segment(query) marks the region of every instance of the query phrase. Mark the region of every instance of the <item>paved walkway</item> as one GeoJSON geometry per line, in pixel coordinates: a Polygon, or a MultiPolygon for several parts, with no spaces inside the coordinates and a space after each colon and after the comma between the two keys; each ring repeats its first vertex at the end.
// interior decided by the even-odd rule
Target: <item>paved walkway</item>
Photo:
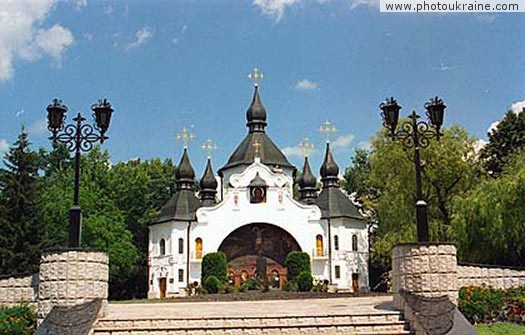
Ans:
{"type": "Polygon", "coordinates": [[[283,300],[249,301],[207,302],[156,303],[144,304],[109,304],[107,319],[135,319],[158,318],[193,318],[216,317],[277,316],[305,316],[312,315],[321,316],[328,315],[373,314],[389,312],[393,312],[392,296],[372,296],[370,297],[347,297],[323,299],[283,300]]]}

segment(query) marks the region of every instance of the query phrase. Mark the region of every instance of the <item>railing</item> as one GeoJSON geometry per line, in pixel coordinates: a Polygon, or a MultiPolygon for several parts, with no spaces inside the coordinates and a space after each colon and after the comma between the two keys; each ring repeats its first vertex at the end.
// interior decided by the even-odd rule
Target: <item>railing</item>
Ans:
{"type": "Polygon", "coordinates": [[[315,259],[325,259],[328,257],[328,253],[326,248],[316,248],[312,249],[312,258],[315,259]]]}

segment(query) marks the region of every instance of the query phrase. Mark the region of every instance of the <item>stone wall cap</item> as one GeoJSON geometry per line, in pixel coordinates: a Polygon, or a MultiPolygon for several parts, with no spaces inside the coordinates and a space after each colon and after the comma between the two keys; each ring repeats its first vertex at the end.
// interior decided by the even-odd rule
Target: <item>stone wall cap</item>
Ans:
{"type": "Polygon", "coordinates": [[[80,247],[76,248],[69,248],[63,247],[65,248],[53,248],[47,249],[42,252],[42,255],[52,254],[57,253],[74,251],[81,252],[98,252],[107,253],[107,251],[102,249],[92,248],[84,248],[80,247]]]}
{"type": "Polygon", "coordinates": [[[525,267],[510,266],[502,265],[488,264],[472,263],[462,262],[458,262],[458,266],[474,267],[489,268],[509,269],[514,270],[525,271],[525,267]]]}
{"type": "Polygon", "coordinates": [[[408,242],[406,243],[400,243],[395,245],[394,248],[398,246],[452,246],[456,247],[456,244],[451,242],[408,242]]]}
{"type": "Polygon", "coordinates": [[[35,275],[38,275],[38,273],[34,273],[26,272],[26,273],[8,274],[1,274],[0,276],[0,280],[11,278],[23,278],[35,275]]]}

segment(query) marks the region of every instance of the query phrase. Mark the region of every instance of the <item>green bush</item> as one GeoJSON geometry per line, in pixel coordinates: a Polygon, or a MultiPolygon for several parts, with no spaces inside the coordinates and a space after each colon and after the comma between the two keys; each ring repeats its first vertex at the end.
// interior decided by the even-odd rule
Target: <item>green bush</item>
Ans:
{"type": "Polygon", "coordinates": [[[298,275],[296,279],[298,288],[299,291],[304,292],[310,292],[313,286],[313,279],[310,272],[306,271],[303,271],[298,275]]]}
{"type": "Polygon", "coordinates": [[[247,290],[257,290],[261,289],[261,284],[258,280],[254,279],[249,279],[245,281],[241,284],[246,286],[247,290]]]}
{"type": "Polygon", "coordinates": [[[226,255],[222,252],[216,252],[214,253],[208,253],[203,257],[202,262],[201,282],[204,283],[208,276],[215,276],[221,282],[227,282],[227,259],[226,255]]]}
{"type": "Polygon", "coordinates": [[[207,292],[213,294],[214,294],[218,293],[221,286],[221,282],[217,277],[213,275],[209,275],[206,279],[204,283],[204,286],[207,292]]]}
{"type": "Polygon", "coordinates": [[[0,334],[5,335],[30,335],[34,334],[36,327],[36,316],[34,310],[26,304],[21,304],[20,306],[10,307],[6,307],[4,306],[0,307],[0,334]]]}
{"type": "Polygon", "coordinates": [[[311,274],[311,269],[310,258],[307,253],[294,251],[288,254],[285,260],[285,265],[287,269],[287,277],[288,281],[296,280],[297,276],[302,272],[307,272],[311,274]]]}
{"type": "Polygon", "coordinates": [[[506,289],[496,289],[483,285],[481,286],[469,286],[460,289],[459,295],[458,306],[460,310],[469,321],[473,323],[478,323],[500,321],[525,322],[525,287],[506,289]]]}
{"type": "Polygon", "coordinates": [[[291,280],[289,281],[288,281],[284,284],[282,289],[283,291],[292,292],[296,292],[298,291],[298,287],[295,281],[291,280]]]}

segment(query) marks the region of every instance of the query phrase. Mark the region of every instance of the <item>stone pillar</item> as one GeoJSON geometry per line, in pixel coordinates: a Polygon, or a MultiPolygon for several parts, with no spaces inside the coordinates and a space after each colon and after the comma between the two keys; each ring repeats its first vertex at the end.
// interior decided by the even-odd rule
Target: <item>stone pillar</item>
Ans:
{"type": "Polygon", "coordinates": [[[392,251],[392,286],[394,294],[394,304],[396,308],[403,310],[403,300],[399,293],[402,290],[408,291],[417,295],[427,297],[435,297],[448,295],[451,301],[456,305],[458,294],[458,281],[456,248],[454,244],[438,243],[415,243],[411,244],[401,244],[394,247],[392,251]]]}
{"type": "Polygon", "coordinates": [[[107,306],[109,271],[109,263],[107,253],[101,251],[90,249],[62,249],[60,250],[50,250],[43,253],[41,258],[40,271],[39,298],[37,310],[37,316],[39,323],[41,322],[54,306],[70,306],[85,303],[97,298],[103,299],[100,316],[105,314],[107,306]]]}

